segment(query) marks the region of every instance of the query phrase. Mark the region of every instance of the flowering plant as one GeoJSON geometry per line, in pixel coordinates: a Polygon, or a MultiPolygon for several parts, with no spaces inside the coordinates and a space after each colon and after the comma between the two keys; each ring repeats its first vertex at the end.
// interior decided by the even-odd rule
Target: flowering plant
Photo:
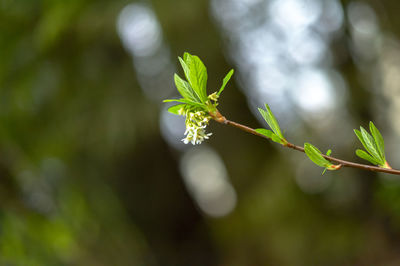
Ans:
{"type": "Polygon", "coordinates": [[[164,100],[164,102],[177,102],[178,104],[169,108],[168,111],[174,114],[187,116],[185,122],[186,125],[185,138],[181,140],[186,144],[190,143],[194,145],[199,144],[210,137],[213,133],[206,133],[205,130],[211,119],[223,124],[230,125],[252,134],[268,139],[280,144],[285,147],[304,152],[312,162],[325,169],[323,173],[327,170],[337,170],[343,167],[349,167],[358,168],[371,171],[400,175],[400,170],[396,170],[391,168],[386,160],[384,149],[384,141],[382,135],[371,121],[369,125],[371,135],[362,127],[358,130],[353,130],[364,147],[366,151],[358,149],[355,151],[357,156],[372,163],[374,166],[356,163],[347,161],[330,156],[331,150],[324,154],[317,148],[309,143],[305,143],[303,147],[290,143],[283,135],[277,120],[266,103],[265,109],[258,108],[261,115],[269,126],[271,130],[263,128],[253,129],[244,125],[226,119],[217,109],[219,97],[233,74],[233,69],[229,71],[223,80],[222,85],[219,90],[209,95],[206,90],[208,77],[206,68],[201,60],[198,57],[184,52],[183,59],[179,56],[179,60],[183,69],[187,82],[175,74],[174,78],[176,87],[182,98],[164,100]]]}
{"type": "Polygon", "coordinates": [[[185,125],[186,123],[186,130],[184,134],[187,137],[181,140],[186,144],[190,143],[194,145],[201,143],[212,135],[212,133],[206,133],[205,129],[212,117],[218,117],[219,113],[217,109],[218,99],[223,90],[233,74],[233,69],[224,77],[222,85],[218,92],[215,92],[207,96],[207,92],[206,90],[208,77],[206,68],[201,60],[198,57],[184,52],[183,59],[179,56],[179,60],[184,71],[187,81],[184,80],[176,74],[174,76],[176,86],[182,98],[178,99],[172,99],[164,100],[164,102],[176,102],[181,103],[171,107],[167,110],[174,114],[182,115],[186,116],[185,125]]]}

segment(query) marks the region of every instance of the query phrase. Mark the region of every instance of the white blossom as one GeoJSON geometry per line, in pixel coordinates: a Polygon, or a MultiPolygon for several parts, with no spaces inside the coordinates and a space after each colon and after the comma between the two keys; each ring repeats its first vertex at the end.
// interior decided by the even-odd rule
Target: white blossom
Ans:
{"type": "Polygon", "coordinates": [[[186,144],[191,143],[192,145],[201,144],[204,140],[209,138],[212,134],[213,133],[206,133],[205,129],[209,123],[210,117],[209,115],[202,111],[192,112],[188,111],[186,114],[186,120],[185,122],[186,126],[186,130],[184,134],[187,137],[181,140],[186,144]]]}

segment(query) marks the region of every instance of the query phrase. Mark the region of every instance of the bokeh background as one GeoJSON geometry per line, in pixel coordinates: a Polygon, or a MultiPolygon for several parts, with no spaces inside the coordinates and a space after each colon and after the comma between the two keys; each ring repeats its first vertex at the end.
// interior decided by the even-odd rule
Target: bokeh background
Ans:
{"type": "Polygon", "coordinates": [[[360,146],[352,130],[373,120],[385,137],[388,162],[394,167],[400,168],[400,42],[400,1],[276,0],[154,0],[150,1],[102,0],[39,1],[17,0],[0,0],[0,265],[227,265],[400,265],[400,179],[394,176],[347,169],[321,175],[322,169],[312,164],[304,155],[232,128],[213,123],[208,127],[214,136],[201,146],[183,145],[184,120],[168,113],[162,99],[178,96],[173,81],[173,73],[182,73],[177,64],[177,57],[187,51],[200,57],[208,68],[210,93],[218,89],[225,74],[232,68],[237,71],[221,97],[219,109],[229,119],[254,127],[266,126],[255,109],[269,102],[289,140],[300,145],[310,141],[322,150],[332,149],[334,156],[359,162],[353,151],[360,146]]]}

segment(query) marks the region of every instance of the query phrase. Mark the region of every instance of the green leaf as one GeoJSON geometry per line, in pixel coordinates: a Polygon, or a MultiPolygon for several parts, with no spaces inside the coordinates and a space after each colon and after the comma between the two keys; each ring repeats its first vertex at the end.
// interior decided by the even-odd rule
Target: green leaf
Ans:
{"type": "Polygon", "coordinates": [[[378,151],[377,150],[374,139],[373,138],[363,127],[360,127],[362,136],[367,147],[366,148],[367,151],[373,156],[375,160],[380,161],[382,160],[378,151]]]}
{"type": "Polygon", "coordinates": [[[185,60],[184,60],[180,57],[178,57],[178,61],[179,60],[183,70],[184,70],[184,73],[187,80],[189,81],[190,74],[190,70],[186,63],[185,64],[185,60]]]}
{"type": "Polygon", "coordinates": [[[178,99],[167,99],[162,102],[176,102],[188,104],[192,106],[200,108],[206,110],[207,106],[201,103],[195,102],[194,102],[185,98],[182,98],[178,99]]]}
{"type": "Polygon", "coordinates": [[[305,143],[304,145],[304,149],[306,154],[310,159],[312,161],[319,166],[323,167],[328,168],[328,169],[332,167],[332,163],[331,163],[322,156],[321,153],[316,147],[309,143],[305,143]]]}
{"type": "Polygon", "coordinates": [[[284,145],[285,143],[285,141],[284,141],[278,136],[270,130],[268,130],[263,128],[259,128],[254,130],[256,131],[256,132],[265,136],[275,142],[284,145]]]}
{"type": "Polygon", "coordinates": [[[202,98],[198,91],[193,86],[191,81],[190,80],[191,71],[189,67],[181,57],[178,57],[179,60],[184,71],[185,76],[194,93],[196,99],[198,99],[198,101],[202,102],[202,98]]]}
{"type": "Polygon", "coordinates": [[[273,136],[272,134],[272,139],[274,142],[279,143],[283,145],[286,145],[287,144],[286,140],[282,140],[280,137],[275,134],[273,136]]]}
{"type": "Polygon", "coordinates": [[[280,137],[282,139],[286,139],[284,138],[278,123],[275,117],[267,104],[265,104],[266,110],[259,108],[258,109],[264,119],[276,135],[280,137]]]}
{"type": "MultiPolygon", "coordinates": [[[[326,153],[327,156],[330,156],[332,152],[331,148],[330,150],[329,148],[326,153]]],[[[327,167],[323,170],[322,175],[326,174],[324,173],[329,169],[327,167]]]]}
{"type": "Polygon", "coordinates": [[[206,90],[207,82],[208,77],[206,68],[201,60],[197,56],[191,55],[188,53],[184,53],[184,59],[178,57],[184,71],[186,78],[196,94],[200,100],[204,103],[207,101],[207,94],[206,90]]]}
{"type": "Polygon", "coordinates": [[[356,129],[354,129],[354,131],[356,135],[366,150],[368,150],[366,143],[364,141],[361,131],[360,131],[356,129]]]}
{"type": "Polygon", "coordinates": [[[225,77],[224,77],[222,86],[221,87],[217,94],[219,96],[222,92],[224,89],[226,85],[229,81],[234,72],[234,71],[232,68],[225,77]]]}
{"type": "Polygon", "coordinates": [[[356,151],[356,155],[361,158],[370,162],[375,165],[379,165],[381,164],[377,161],[371,156],[366,152],[363,150],[357,149],[356,151]]]}
{"type": "Polygon", "coordinates": [[[326,153],[327,156],[330,156],[332,152],[331,148],[330,150],[329,148],[328,151],[326,153]]]}
{"type": "Polygon", "coordinates": [[[356,152],[357,156],[370,162],[375,165],[381,166],[382,167],[386,167],[387,163],[386,162],[384,151],[384,141],[382,136],[379,131],[371,121],[369,124],[371,134],[366,131],[363,127],[360,127],[360,131],[354,130],[357,136],[363,145],[366,151],[358,150],[356,152]]]}
{"type": "Polygon", "coordinates": [[[174,78],[175,84],[178,90],[182,97],[190,100],[194,102],[201,102],[201,101],[193,90],[190,86],[190,84],[182,79],[176,74],[175,73],[174,78]]]}
{"type": "Polygon", "coordinates": [[[185,62],[189,60],[187,59],[192,55],[190,53],[186,52],[184,52],[183,58],[185,62]]]}
{"type": "Polygon", "coordinates": [[[369,124],[370,130],[370,131],[373,137],[378,151],[381,158],[385,161],[385,154],[384,149],[385,151],[384,145],[384,141],[382,136],[378,129],[375,126],[371,120],[369,124]]]}
{"type": "MultiPolygon", "coordinates": [[[[178,99],[167,99],[163,100],[164,103],[173,102],[189,103],[193,103],[192,102],[192,101],[189,100],[184,98],[180,98],[178,99]]],[[[196,104],[198,103],[193,102],[194,103],[196,104]]]]}
{"type": "Polygon", "coordinates": [[[175,105],[168,108],[168,112],[169,112],[176,115],[180,115],[179,112],[180,109],[185,107],[187,105],[185,104],[177,104],[179,105],[175,105]]]}
{"type": "Polygon", "coordinates": [[[271,139],[272,139],[272,135],[276,135],[270,130],[268,130],[263,128],[259,128],[254,130],[256,131],[256,132],[265,136],[271,139]]]}

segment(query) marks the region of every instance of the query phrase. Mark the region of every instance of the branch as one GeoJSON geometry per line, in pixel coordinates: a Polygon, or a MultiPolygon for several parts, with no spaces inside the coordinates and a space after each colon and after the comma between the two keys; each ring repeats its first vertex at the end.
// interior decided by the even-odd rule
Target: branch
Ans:
{"type": "Polygon", "coordinates": [[[271,140],[291,149],[303,152],[317,165],[325,169],[323,173],[327,170],[337,170],[343,167],[349,167],[362,169],[370,171],[387,173],[400,175],[400,170],[392,169],[387,162],[385,155],[384,141],[382,135],[372,122],[369,123],[370,134],[362,127],[354,132],[366,150],[356,149],[356,155],[361,158],[368,161],[376,166],[355,163],[335,158],[330,156],[332,150],[328,150],[325,155],[316,147],[309,143],[304,143],[304,148],[291,143],[287,141],[282,132],[278,122],[267,104],[265,104],[265,109],[258,108],[261,115],[269,126],[271,130],[263,128],[253,129],[244,125],[228,120],[220,114],[217,108],[220,95],[233,74],[233,70],[229,71],[223,80],[222,85],[218,92],[215,92],[207,96],[207,69],[198,57],[184,52],[183,59],[179,57],[179,60],[185,73],[187,81],[182,80],[178,75],[175,75],[175,84],[182,98],[178,99],[168,99],[163,102],[178,102],[179,104],[169,107],[168,111],[174,114],[187,116],[185,122],[186,126],[185,137],[182,141],[186,144],[190,143],[194,145],[202,143],[206,138],[207,140],[212,133],[206,133],[205,129],[208,123],[211,118],[220,123],[230,125],[252,134],[271,140]]]}
{"type": "MultiPolygon", "coordinates": [[[[356,163],[340,159],[322,154],[321,154],[324,158],[332,162],[338,163],[339,165],[338,169],[341,167],[348,167],[361,169],[376,172],[382,172],[396,175],[400,175],[400,170],[385,168],[356,163]]],[[[255,129],[249,127],[235,122],[227,119],[219,113],[211,117],[214,119],[214,120],[222,124],[229,125],[237,128],[251,134],[270,140],[268,137],[255,131],[255,129]]],[[[299,151],[304,153],[305,151],[303,147],[287,142],[287,144],[282,146],[289,148],[299,151]]]]}

